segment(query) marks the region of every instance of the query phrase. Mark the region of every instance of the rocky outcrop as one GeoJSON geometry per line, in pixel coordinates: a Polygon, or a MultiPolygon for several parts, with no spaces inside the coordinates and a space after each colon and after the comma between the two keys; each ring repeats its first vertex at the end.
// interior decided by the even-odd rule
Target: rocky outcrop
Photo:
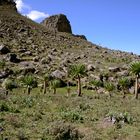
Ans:
{"type": "Polygon", "coordinates": [[[4,10],[8,9],[9,11],[9,9],[17,11],[16,4],[14,0],[0,0],[0,10],[4,10]]]}
{"type": "Polygon", "coordinates": [[[43,25],[49,30],[56,32],[56,31],[61,32],[63,32],[72,33],[71,26],[69,21],[65,15],[61,14],[57,15],[54,15],[47,18],[43,21],[42,22],[41,24],[43,25]]]}

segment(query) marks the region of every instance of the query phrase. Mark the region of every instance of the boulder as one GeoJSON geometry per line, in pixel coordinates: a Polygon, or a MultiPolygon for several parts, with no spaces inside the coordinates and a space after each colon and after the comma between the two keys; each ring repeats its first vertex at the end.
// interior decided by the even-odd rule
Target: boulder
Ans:
{"type": "Polygon", "coordinates": [[[60,62],[60,64],[61,66],[66,67],[72,62],[69,60],[70,59],[65,58],[60,62]]]}
{"type": "Polygon", "coordinates": [[[129,74],[130,73],[126,70],[123,71],[119,72],[118,71],[117,75],[122,77],[123,76],[128,76],[129,74]]]}
{"type": "Polygon", "coordinates": [[[49,30],[56,32],[63,32],[72,33],[71,26],[69,21],[65,15],[61,14],[58,15],[54,15],[47,18],[40,23],[43,25],[49,30]]]}
{"type": "Polygon", "coordinates": [[[105,89],[103,88],[101,88],[97,90],[97,93],[100,94],[104,94],[105,93],[105,89]]]}
{"type": "Polygon", "coordinates": [[[15,63],[19,63],[20,61],[20,59],[18,59],[16,54],[8,54],[8,56],[7,56],[9,61],[15,63]]]}
{"type": "Polygon", "coordinates": [[[31,51],[27,51],[23,53],[25,54],[24,55],[28,56],[32,56],[32,52],[31,51]]]}
{"type": "Polygon", "coordinates": [[[118,67],[109,67],[109,71],[112,72],[119,72],[120,70],[120,68],[118,67]]]}
{"type": "Polygon", "coordinates": [[[95,66],[93,64],[89,64],[87,67],[87,70],[90,71],[94,71],[95,70],[95,66]]]}
{"type": "Polygon", "coordinates": [[[39,57],[37,56],[36,55],[33,59],[34,62],[39,62],[39,57]]]}
{"type": "Polygon", "coordinates": [[[20,74],[21,72],[24,76],[25,75],[29,73],[35,73],[36,69],[33,67],[24,67],[20,69],[20,74]]]}
{"type": "Polygon", "coordinates": [[[95,90],[95,87],[93,86],[87,85],[83,85],[82,88],[89,90],[95,90]]]}
{"type": "Polygon", "coordinates": [[[13,71],[9,69],[5,69],[5,70],[0,72],[0,79],[6,78],[10,75],[13,74],[13,71]]]}
{"type": "Polygon", "coordinates": [[[2,45],[0,45],[0,54],[6,54],[10,52],[10,51],[6,46],[2,45]]]}
{"type": "Polygon", "coordinates": [[[65,73],[59,70],[55,70],[55,71],[51,73],[51,76],[56,78],[61,79],[65,77],[67,75],[65,73]]]}
{"type": "Polygon", "coordinates": [[[53,60],[49,57],[43,57],[40,61],[41,64],[48,64],[53,60]]]}
{"type": "Polygon", "coordinates": [[[108,77],[108,80],[112,82],[116,81],[115,80],[115,78],[113,77],[108,77]]]}
{"type": "Polygon", "coordinates": [[[129,88],[129,92],[132,94],[136,93],[135,92],[135,91],[134,87],[130,87],[132,88],[129,88]]]}

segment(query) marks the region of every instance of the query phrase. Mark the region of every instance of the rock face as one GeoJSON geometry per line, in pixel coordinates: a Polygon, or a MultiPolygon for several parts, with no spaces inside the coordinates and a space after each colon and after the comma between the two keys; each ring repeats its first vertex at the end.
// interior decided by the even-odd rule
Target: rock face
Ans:
{"type": "Polygon", "coordinates": [[[16,4],[14,0],[0,0],[0,10],[9,9],[7,10],[11,9],[17,11],[16,4]]]}
{"type": "Polygon", "coordinates": [[[43,20],[41,24],[45,26],[47,28],[49,28],[47,29],[53,31],[57,32],[55,31],[62,32],[72,33],[71,26],[69,21],[65,15],[61,14],[57,15],[50,16],[48,19],[47,17],[44,21],[43,20]]]}

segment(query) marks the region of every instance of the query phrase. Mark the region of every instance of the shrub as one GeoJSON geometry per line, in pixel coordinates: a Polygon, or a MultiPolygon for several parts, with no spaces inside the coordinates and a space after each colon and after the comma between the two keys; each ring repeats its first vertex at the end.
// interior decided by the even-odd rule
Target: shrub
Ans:
{"type": "Polygon", "coordinates": [[[62,119],[71,121],[72,122],[78,121],[79,122],[83,122],[84,118],[80,113],[81,112],[76,111],[72,111],[64,110],[66,111],[62,111],[61,114],[62,119]]]}
{"type": "Polygon", "coordinates": [[[113,121],[115,122],[113,123],[120,123],[120,122],[124,123],[131,124],[134,122],[134,118],[127,112],[122,113],[114,112],[109,112],[107,115],[107,117],[110,117],[110,120],[113,121]]]}
{"type": "Polygon", "coordinates": [[[29,107],[29,108],[33,107],[33,106],[35,102],[34,98],[30,96],[25,98],[24,97],[23,104],[25,107],[29,107]]]}
{"type": "Polygon", "coordinates": [[[99,80],[94,80],[89,83],[94,86],[95,86],[95,88],[97,91],[99,87],[103,87],[103,82],[99,80]]]}
{"type": "Polygon", "coordinates": [[[6,89],[7,90],[13,91],[12,90],[12,89],[17,88],[17,83],[12,79],[5,79],[3,83],[2,82],[2,87],[6,89]]]}
{"type": "Polygon", "coordinates": [[[29,139],[25,136],[25,132],[23,131],[19,131],[19,132],[17,136],[19,140],[27,140],[29,139]]]}
{"type": "Polygon", "coordinates": [[[125,77],[123,78],[121,78],[118,83],[118,86],[122,89],[123,93],[123,98],[125,98],[125,94],[129,92],[128,90],[131,84],[129,79],[125,77]]]}
{"type": "Polygon", "coordinates": [[[26,76],[21,78],[22,83],[26,86],[27,90],[27,94],[30,94],[31,93],[31,89],[37,87],[38,82],[37,82],[36,78],[32,75],[26,75],[26,76]]]}
{"type": "Polygon", "coordinates": [[[5,61],[4,60],[0,60],[0,68],[4,68],[5,64],[5,61]]]}
{"type": "Polygon", "coordinates": [[[50,82],[50,83],[52,90],[53,88],[53,93],[56,94],[56,89],[60,87],[61,85],[61,83],[59,79],[55,79],[50,82]]]}
{"type": "Polygon", "coordinates": [[[105,83],[104,88],[105,86],[105,89],[109,92],[113,91],[115,88],[114,84],[110,83],[105,83]]]}
{"type": "Polygon", "coordinates": [[[0,111],[2,112],[6,112],[10,111],[10,108],[9,107],[6,103],[2,103],[0,106],[0,111]]]}
{"type": "Polygon", "coordinates": [[[78,130],[74,127],[69,124],[61,122],[55,122],[51,124],[47,129],[47,131],[45,131],[42,139],[45,139],[46,136],[46,140],[48,138],[48,134],[54,138],[52,139],[59,140],[78,140],[84,137],[82,134],[80,134],[78,130]]]}
{"type": "Polygon", "coordinates": [[[131,84],[129,79],[125,77],[123,78],[121,78],[118,83],[122,90],[123,89],[129,88],[130,84],[131,84]]]}

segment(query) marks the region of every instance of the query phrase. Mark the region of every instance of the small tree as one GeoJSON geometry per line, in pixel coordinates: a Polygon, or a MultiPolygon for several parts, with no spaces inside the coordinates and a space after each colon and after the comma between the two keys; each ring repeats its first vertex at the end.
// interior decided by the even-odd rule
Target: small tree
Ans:
{"type": "Polygon", "coordinates": [[[56,94],[56,89],[60,87],[61,83],[59,79],[54,79],[50,81],[51,88],[53,89],[53,93],[56,94]]]}
{"type": "Polygon", "coordinates": [[[115,89],[115,87],[113,83],[106,83],[104,86],[107,91],[108,92],[110,97],[112,96],[111,92],[115,89]]]}
{"type": "Polygon", "coordinates": [[[68,72],[70,76],[74,79],[77,79],[78,91],[78,96],[79,96],[83,95],[81,93],[81,77],[85,76],[86,74],[86,69],[85,65],[81,64],[76,64],[78,65],[74,64],[76,65],[72,65],[69,67],[69,71],[68,72]]]}
{"type": "Polygon", "coordinates": [[[130,69],[129,69],[131,73],[133,73],[135,76],[135,98],[138,99],[138,83],[139,85],[138,80],[140,76],[140,61],[136,62],[134,62],[130,65],[130,69]]]}
{"type": "Polygon", "coordinates": [[[118,83],[123,92],[123,98],[125,98],[125,96],[128,91],[128,89],[130,85],[130,80],[127,78],[121,78],[118,83]]]}
{"type": "Polygon", "coordinates": [[[70,89],[71,91],[70,87],[70,83],[71,82],[67,81],[67,97],[71,96],[70,95],[70,89]]]}
{"type": "Polygon", "coordinates": [[[37,86],[37,82],[35,78],[33,78],[35,77],[31,75],[27,75],[21,79],[24,85],[26,86],[27,90],[27,94],[30,94],[32,88],[37,86]]]}
{"type": "Polygon", "coordinates": [[[48,73],[44,75],[44,80],[43,89],[43,93],[46,94],[47,89],[47,85],[49,85],[49,83],[52,79],[51,75],[49,75],[48,73]]]}

